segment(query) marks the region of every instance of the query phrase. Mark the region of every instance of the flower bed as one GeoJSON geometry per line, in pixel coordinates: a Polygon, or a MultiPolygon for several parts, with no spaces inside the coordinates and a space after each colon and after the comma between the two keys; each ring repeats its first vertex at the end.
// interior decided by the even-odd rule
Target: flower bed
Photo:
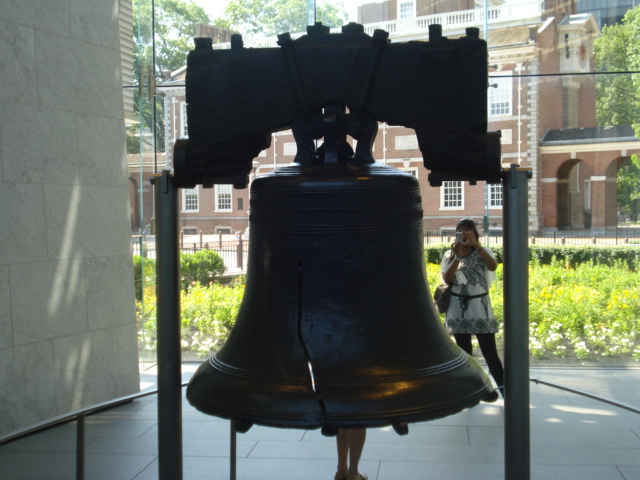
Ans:
{"type": "MultiPolygon", "coordinates": [[[[627,263],[621,260],[609,265],[596,265],[592,261],[571,266],[567,261],[552,260],[547,266],[532,260],[529,267],[529,325],[531,362],[537,364],[630,365],[640,363],[640,277],[637,272],[630,271],[627,263]]],[[[181,313],[183,348],[192,357],[203,358],[220,347],[226,339],[237,313],[244,290],[243,278],[227,286],[214,283],[208,285],[194,284],[181,293],[181,313]]],[[[144,288],[144,303],[138,302],[138,320],[141,348],[155,351],[155,292],[152,284],[144,288]]],[[[494,311],[501,323],[503,319],[503,267],[499,265],[496,278],[490,293],[494,311]]],[[[440,282],[440,265],[427,263],[427,277],[432,291],[440,282]]]]}

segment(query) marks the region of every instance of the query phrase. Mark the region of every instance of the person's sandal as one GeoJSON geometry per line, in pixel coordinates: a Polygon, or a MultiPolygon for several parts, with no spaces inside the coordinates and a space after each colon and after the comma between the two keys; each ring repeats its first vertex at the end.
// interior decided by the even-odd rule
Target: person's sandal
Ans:
{"type": "Polygon", "coordinates": [[[366,474],[362,474],[358,473],[353,476],[348,476],[347,475],[346,480],[368,480],[368,478],[366,474]]]}
{"type": "Polygon", "coordinates": [[[347,474],[342,474],[344,473],[337,472],[334,477],[334,480],[348,480],[348,478],[347,474]]]}

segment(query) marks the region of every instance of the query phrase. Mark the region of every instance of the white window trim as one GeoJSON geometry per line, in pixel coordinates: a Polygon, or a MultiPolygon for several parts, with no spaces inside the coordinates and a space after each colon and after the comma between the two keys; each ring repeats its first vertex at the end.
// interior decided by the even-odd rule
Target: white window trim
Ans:
{"type": "Polygon", "coordinates": [[[405,150],[418,150],[419,148],[418,140],[416,135],[399,135],[394,138],[394,146],[396,151],[405,150]]]}
{"type": "Polygon", "coordinates": [[[182,189],[182,213],[197,213],[200,211],[199,206],[200,208],[199,186],[197,185],[192,189],[182,189]],[[186,209],[187,203],[187,196],[192,194],[196,194],[197,208],[193,209],[186,209]]]}
{"type": "Polygon", "coordinates": [[[513,115],[513,71],[499,71],[501,72],[490,73],[489,80],[490,85],[487,97],[488,104],[487,109],[488,117],[492,118],[503,117],[509,117],[513,115]],[[492,100],[496,99],[499,95],[503,95],[506,101],[508,97],[508,112],[503,112],[492,114],[492,100]],[[498,85],[498,87],[493,87],[494,83],[498,85]]]}
{"type": "Polygon", "coordinates": [[[465,200],[465,192],[464,183],[461,181],[454,181],[453,183],[459,183],[461,190],[461,205],[452,207],[445,207],[445,196],[446,184],[451,182],[443,182],[443,184],[440,188],[440,210],[452,211],[459,210],[464,210],[465,200]]]}
{"type": "Polygon", "coordinates": [[[416,1],[414,0],[399,0],[397,6],[398,4],[398,19],[415,18],[416,16],[416,1]],[[402,15],[401,8],[402,3],[403,4],[411,4],[411,10],[408,14],[402,15]]]}
{"type": "Polygon", "coordinates": [[[295,156],[297,153],[297,146],[295,142],[287,142],[283,143],[283,155],[286,156],[295,156]]]}
{"type": "Polygon", "coordinates": [[[187,114],[187,105],[186,101],[180,103],[180,133],[179,138],[188,138],[187,114]]]}
{"type": "Polygon", "coordinates": [[[503,186],[500,184],[490,184],[489,187],[489,200],[488,198],[489,205],[489,209],[496,210],[500,210],[503,208],[504,200],[504,193],[503,186]],[[502,191],[501,199],[501,203],[500,205],[496,205],[492,204],[491,195],[491,190],[494,188],[500,188],[502,191]]]}
{"type": "Polygon", "coordinates": [[[419,177],[419,170],[421,170],[417,167],[396,167],[400,170],[404,172],[412,174],[417,180],[419,177]]]}
{"type": "Polygon", "coordinates": [[[217,184],[219,185],[215,185],[215,207],[214,211],[219,212],[232,212],[233,210],[232,185],[223,185],[217,184]],[[220,208],[220,199],[221,195],[229,195],[229,208],[220,208]]]}

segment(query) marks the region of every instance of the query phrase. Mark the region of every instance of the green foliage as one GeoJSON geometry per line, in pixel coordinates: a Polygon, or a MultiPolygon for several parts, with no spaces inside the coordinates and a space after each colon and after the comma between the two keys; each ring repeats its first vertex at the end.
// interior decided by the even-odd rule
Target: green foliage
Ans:
{"type": "MultiPolygon", "coordinates": [[[[140,66],[154,65],[155,75],[160,75],[166,71],[173,71],[185,65],[188,52],[193,49],[196,23],[211,23],[211,20],[203,8],[194,4],[192,0],[154,0],[153,10],[151,0],[140,0],[139,5],[134,2],[134,17],[133,21],[135,41],[134,50],[134,85],[140,85],[140,66]]],[[[134,91],[134,106],[136,115],[141,117],[142,125],[131,126],[127,130],[127,153],[136,153],[140,150],[139,143],[141,133],[155,133],[156,151],[165,151],[163,102],[155,100],[151,102],[147,99],[141,99],[137,87],[134,91]]]]}
{"type": "MultiPolygon", "coordinates": [[[[155,63],[157,72],[172,71],[186,65],[186,59],[188,52],[194,48],[193,39],[195,35],[195,23],[212,23],[204,8],[194,4],[193,0],[155,0],[153,12],[155,16],[155,21],[153,25],[155,32],[155,63]]],[[[153,62],[152,7],[150,0],[142,0],[140,4],[140,11],[134,8],[134,26],[139,25],[139,30],[134,27],[137,41],[137,47],[134,56],[137,62],[144,60],[148,65],[153,62]]]]}
{"type": "MultiPolygon", "coordinates": [[[[529,283],[530,351],[533,358],[543,361],[566,357],[575,361],[599,362],[612,357],[621,362],[631,359],[640,360],[640,275],[629,269],[627,260],[608,256],[604,265],[583,256],[579,261],[572,262],[563,257],[552,257],[549,262],[533,259],[529,265],[529,283]]],[[[189,288],[181,291],[181,321],[183,349],[205,356],[218,349],[227,339],[238,312],[244,291],[244,275],[228,286],[215,283],[190,283],[189,288]]],[[[156,307],[155,290],[150,279],[142,292],[144,302],[138,302],[138,321],[140,341],[145,349],[156,349],[156,307]]],[[[503,265],[499,264],[490,294],[492,305],[499,322],[503,323],[503,265]]],[[[430,262],[425,268],[431,291],[441,282],[439,262],[430,262]]],[[[138,256],[134,261],[136,271],[141,272],[141,260],[138,256]]],[[[145,272],[151,271],[152,261],[145,259],[145,272]]],[[[586,247],[562,247],[580,250],[586,247]]]]}
{"type": "MultiPolygon", "coordinates": [[[[235,321],[244,292],[244,284],[238,281],[231,286],[227,286],[216,283],[205,285],[198,283],[191,285],[188,290],[181,290],[180,296],[181,310],[181,342],[183,351],[197,352],[199,356],[206,356],[219,348],[226,340],[235,321]]],[[[144,303],[145,309],[141,308],[143,302],[138,302],[138,323],[139,341],[144,348],[150,351],[156,350],[157,344],[157,317],[155,293],[153,289],[145,289],[144,303]]]]}
{"type": "Polygon", "coordinates": [[[433,243],[425,246],[424,251],[424,256],[426,264],[436,264],[440,265],[443,257],[446,251],[451,248],[451,245],[446,243],[433,243]]]}
{"type": "Polygon", "coordinates": [[[632,221],[637,221],[640,210],[640,160],[635,153],[630,159],[626,161],[618,171],[617,182],[618,207],[623,214],[627,214],[631,216],[632,221]]]}
{"type": "Polygon", "coordinates": [[[181,289],[186,291],[193,285],[197,283],[205,285],[215,282],[216,277],[222,275],[226,269],[222,257],[216,252],[212,250],[201,250],[192,254],[186,253],[182,253],[180,257],[180,277],[181,289]]]}
{"type": "MultiPolygon", "coordinates": [[[[633,125],[636,135],[640,137],[640,94],[640,77],[636,74],[620,74],[596,75],[597,98],[596,103],[596,112],[598,125],[633,125]]],[[[596,70],[602,72],[621,72],[636,71],[640,69],[640,46],[637,40],[640,36],[640,5],[626,12],[621,24],[612,25],[603,27],[601,36],[594,43],[596,70]]]]}
{"type": "MultiPolygon", "coordinates": [[[[635,359],[640,362],[640,348],[638,344],[640,337],[640,277],[634,272],[629,271],[624,262],[615,262],[611,265],[599,265],[589,261],[571,268],[566,262],[555,260],[545,266],[535,261],[531,262],[529,268],[529,316],[530,354],[535,359],[543,360],[568,357],[575,360],[597,362],[610,357],[635,359]]],[[[495,281],[490,292],[491,303],[495,314],[501,325],[503,321],[503,265],[499,265],[495,281]]],[[[432,291],[440,281],[440,267],[430,263],[427,267],[427,274],[432,291]]]]}
{"type": "MultiPolygon", "coordinates": [[[[625,72],[640,71],[640,44],[637,40],[640,36],[640,5],[627,11],[621,23],[603,27],[601,36],[594,41],[594,47],[596,70],[607,74],[596,75],[596,118],[598,126],[607,126],[632,125],[636,136],[640,138],[640,75],[625,72]]],[[[640,209],[640,165],[635,154],[617,173],[618,205],[621,212],[632,216],[635,222],[640,209]]]]}
{"type": "MultiPolygon", "coordinates": [[[[188,290],[191,285],[198,283],[205,285],[216,282],[216,278],[223,274],[226,270],[222,257],[216,252],[212,250],[202,250],[195,253],[181,253],[180,260],[180,284],[182,290],[188,290]]],[[[134,277],[136,292],[136,299],[141,300],[143,295],[143,291],[150,287],[155,288],[155,268],[156,262],[154,259],[144,258],[138,255],[133,255],[134,277]],[[144,264],[144,278],[142,275],[142,270],[144,264]]]]}
{"type": "MultiPolygon", "coordinates": [[[[292,33],[305,32],[308,21],[307,7],[306,0],[231,0],[225,10],[225,19],[216,19],[216,24],[226,28],[236,30],[243,34],[250,36],[267,36],[276,35],[288,32],[292,33]]],[[[346,21],[347,16],[342,6],[338,7],[331,4],[321,4],[316,7],[316,21],[321,22],[326,26],[335,27],[342,26],[346,21]]]]}
{"type": "Polygon", "coordinates": [[[206,286],[197,284],[187,291],[181,291],[181,321],[182,343],[183,349],[198,353],[205,356],[218,349],[224,344],[235,321],[244,292],[244,285],[237,285],[233,287],[214,284],[206,286]]]}
{"type": "Polygon", "coordinates": [[[133,255],[134,279],[136,300],[140,301],[143,297],[143,289],[151,286],[155,287],[155,260],[141,257],[140,255],[133,255]],[[143,268],[144,270],[144,276],[143,273],[143,268]]]}
{"type": "Polygon", "coordinates": [[[541,265],[550,265],[556,261],[571,267],[575,267],[582,264],[592,263],[609,266],[615,265],[619,263],[624,263],[629,270],[636,271],[640,265],[640,247],[627,245],[613,246],[605,246],[593,245],[577,246],[552,244],[550,245],[531,245],[529,249],[529,258],[541,265]]]}
{"type": "MultiPolygon", "coordinates": [[[[574,266],[591,262],[604,265],[613,265],[623,261],[629,270],[637,271],[640,265],[640,246],[634,245],[605,246],[595,245],[584,245],[580,246],[555,244],[535,244],[529,246],[529,260],[539,265],[548,265],[555,261],[561,262],[570,266],[574,266]]],[[[444,253],[450,247],[446,244],[433,244],[425,247],[425,259],[426,263],[440,264],[444,253]]],[[[503,263],[503,245],[491,245],[490,247],[499,263],[503,263]]]]}
{"type": "Polygon", "coordinates": [[[640,334],[640,280],[637,274],[628,271],[624,263],[619,262],[609,266],[585,263],[572,268],[561,262],[555,262],[544,266],[532,264],[529,271],[530,287],[529,305],[530,313],[530,342],[532,354],[536,357],[560,356],[573,355],[580,359],[596,359],[603,356],[632,355],[640,361],[640,348],[636,347],[640,334]]]}

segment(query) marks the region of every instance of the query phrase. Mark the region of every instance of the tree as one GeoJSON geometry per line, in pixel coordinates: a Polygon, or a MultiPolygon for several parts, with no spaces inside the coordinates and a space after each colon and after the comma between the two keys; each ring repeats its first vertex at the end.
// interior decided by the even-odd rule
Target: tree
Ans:
{"type": "MultiPolygon", "coordinates": [[[[622,23],[603,27],[602,36],[594,41],[596,65],[597,71],[610,73],[606,75],[597,75],[596,80],[597,95],[596,100],[596,113],[598,125],[632,125],[636,136],[640,138],[640,74],[623,73],[640,70],[640,46],[637,40],[640,36],[640,6],[628,11],[623,18],[622,23]],[[623,72],[618,74],[613,72],[623,72]]],[[[636,220],[640,209],[640,162],[636,154],[618,170],[617,180],[618,200],[619,210],[636,220]]]]}
{"type": "Polygon", "coordinates": [[[637,40],[640,36],[640,6],[628,11],[623,18],[622,23],[603,27],[602,36],[594,41],[596,67],[597,71],[608,73],[604,75],[596,75],[597,96],[596,103],[596,112],[598,125],[632,125],[636,136],[640,138],[640,74],[616,73],[640,70],[640,45],[637,40]]]}
{"type": "MultiPolygon", "coordinates": [[[[196,23],[211,23],[211,19],[202,7],[195,5],[192,0],[155,0],[153,9],[150,0],[142,0],[139,9],[134,8],[134,33],[135,37],[134,54],[134,82],[139,85],[141,67],[154,65],[155,74],[160,75],[166,71],[173,71],[185,65],[188,52],[193,49],[193,40],[196,23]],[[154,53],[154,37],[155,39],[155,56],[154,53]]],[[[141,133],[154,131],[157,151],[164,151],[164,120],[162,102],[141,101],[137,88],[134,92],[135,112],[142,116],[142,125],[133,126],[128,133],[127,143],[129,154],[137,151],[138,137],[141,133]],[[154,115],[154,102],[157,109],[154,115]]]]}
{"type": "MultiPolygon", "coordinates": [[[[225,10],[225,19],[216,19],[216,24],[222,27],[238,31],[244,35],[251,36],[270,36],[288,32],[292,33],[305,32],[308,24],[307,5],[306,0],[231,0],[225,10]]],[[[335,27],[341,26],[346,22],[347,16],[342,5],[338,6],[324,3],[316,8],[316,21],[321,22],[326,26],[335,27]]]]}
{"type": "MultiPolygon", "coordinates": [[[[195,23],[211,23],[211,19],[203,8],[194,4],[192,0],[155,0],[154,7],[155,20],[153,24],[156,44],[155,61],[157,72],[172,71],[185,65],[188,52],[193,49],[193,38],[195,34],[195,23]]],[[[152,31],[152,12],[151,1],[147,0],[140,7],[140,11],[135,15],[134,22],[139,22],[140,27],[137,39],[139,48],[138,55],[147,62],[151,62],[153,42],[152,31]]]]}
{"type": "Polygon", "coordinates": [[[630,159],[625,162],[618,172],[617,180],[618,202],[619,209],[621,213],[629,215],[633,222],[637,222],[640,211],[640,159],[637,155],[633,155],[630,159]]]}

